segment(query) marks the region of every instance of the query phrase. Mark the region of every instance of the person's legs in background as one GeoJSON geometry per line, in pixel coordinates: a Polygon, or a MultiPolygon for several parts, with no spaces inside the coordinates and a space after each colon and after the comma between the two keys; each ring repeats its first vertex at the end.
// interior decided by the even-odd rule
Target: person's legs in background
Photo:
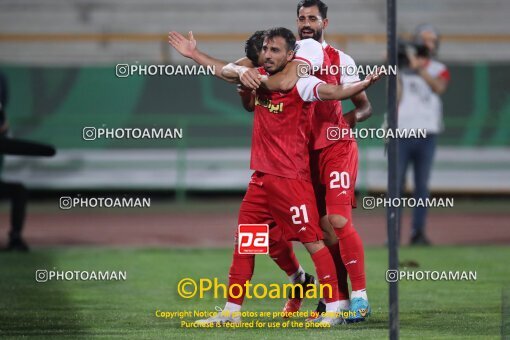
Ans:
{"type": "Polygon", "coordinates": [[[26,208],[28,197],[28,193],[25,187],[20,183],[0,182],[0,190],[2,198],[7,198],[11,200],[11,228],[9,234],[9,241],[6,249],[14,251],[28,251],[29,249],[22,237],[22,232],[26,214],[26,208]]]}
{"type": "MultiPolygon", "coordinates": [[[[437,135],[428,135],[427,137],[417,140],[417,148],[413,164],[414,176],[414,198],[417,199],[426,200],[429,196],[429,191],[428,186],[435,153],[437,135]]],[[[411,238],[411,244],[429,245],[430,243],[425,234],[425,230],[427,210],[427,207],[415,207],[413,211],[412,231],[411,238]]]]}
{"type": "MultiPolygon", "coordinates": [[[[400,192],[402,196],[405,192],[406,178],[407,169],[412,157],[413,147],[414,143],[414,139],[406,138],[399,138],[398,141],[399,154],[398,155],[398,169],[397,179],[400,186],[400,192]]],[[[400,209],[398,216],[398,236],[399,244],[401,237],[402,222],[403,209],[400,209]]]]}

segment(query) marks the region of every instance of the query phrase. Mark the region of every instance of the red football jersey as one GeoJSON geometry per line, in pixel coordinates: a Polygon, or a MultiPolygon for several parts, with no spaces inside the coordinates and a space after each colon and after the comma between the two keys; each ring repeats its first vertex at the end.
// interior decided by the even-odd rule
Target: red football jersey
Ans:
{"type": "MultiPolygon", "coordinates": [[[[265,173],[293,179],[301,179],[310,181],[309,157],[310,117],[314,105],[313,101],[317,101],[317,86],[324,83],[315,77],[303,78],[289,92],[273,92],[260,88],[256,91],[253,133],[252,134],[251,161],[250,165],[251,169],[265,173]]],[[[267,74],[263,68],[259,68],[260,74],[267,74]]]]}
{"type": "MultiPolygon", "coordinates": [[[[315,150],[324,148],[336,142],[338,140],[329,140],[327,130],[332,127],[336,127],[349,129],[349,126],[343,117],[341,103],[340,101],[332,100],[327,101],[318,101],[315,106],[313,114],[311,116],[311,127],[312,131],[311,140],[311,148],[315,150]]],[[[296,53],[296,58],[302,60],[308,60],[313,58],[313,56],[323,53],[322,64],[320,67],[315,66],[316,71],[313,75],[326,83],[335,85],[339,84],[339,71],[331,67],[332,63],[331,57],[335,57],[332,52],[329,45],[324,49],[319,42],[305,44],[299,48],[296,53]]],[[[348,140],[352,139],[349,134],[345,134],[342,140],[348,140]]]]}

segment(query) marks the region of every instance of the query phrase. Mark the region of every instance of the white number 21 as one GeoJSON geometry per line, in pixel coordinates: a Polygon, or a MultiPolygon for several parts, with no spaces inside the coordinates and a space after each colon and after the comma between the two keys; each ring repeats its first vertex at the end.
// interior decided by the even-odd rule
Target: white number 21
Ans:
{"type": "Polygon", "coordinates": [[[305,203],[299,207],[295,206],[291,206],[290,210],[293,214],[292,218],[292,222],[297,225],[298,225],[310,222],[309,221],[305,203]],[[301,217],[303,218],[303,222],[301,221],[301,217]]]}

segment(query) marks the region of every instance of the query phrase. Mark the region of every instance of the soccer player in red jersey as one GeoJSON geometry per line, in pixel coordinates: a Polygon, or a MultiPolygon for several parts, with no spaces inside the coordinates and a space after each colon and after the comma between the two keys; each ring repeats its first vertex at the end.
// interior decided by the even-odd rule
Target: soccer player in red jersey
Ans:
{"type": "MultiPolygon", "coordinates": [[[[312,129],[312,138],[311,169],[325,243],[334,258],[338,276],[340,305],[341,310],[351,309],[352,313],[349,322],[363,321],[371,312],[366,291],[366,281],[364,265],[364,251],[362,241],[352,222],[352,208],[356,206],[355,193],[354,191],[358,167],[358,150],[356,141],[348,132],[350,127],[368,118],[371,114],[371,106],[364,91],[350,98],[357,108],[342,116],[341,103],[328,101],[317,103],[311,123],[312,129]],[[329,129],[338,134],[340,129],[348,133],[342,133],[342,138],[328,135],[329,129]],[[350,301],[347,280],[347,272],[351,282],[352,292],[350,301]]],[[[356,65],[351,57],[327,44],[324,40],[324,29],[328,26],[327,7],[321,0],[301,0],[297,7],[297,20],[299,37],[303,40],[313,39],[322,44],[325,53],[324,62],[315,75],[330,84],[346,84],[359,81],[358,75],[352,72],[356,70],[356,65]]],[[[266,84],[270,89],[276,91],[289,90],[298,80],[300,71],[297,63],[292,63],[276,76],[270,84],[266,84]]],[[[243,73],[243,83],[247,86],[253,85],[256,74],[252,71],[243,73]]],[[[325,309],[323,302],[319,302],[316,312],[321,312],[325,309]]],[[[309,50],[306,58],[313,58],[313,51],[309,50]]],[[[297,57],[302,52],[298,48],[297,57]]]]}
{"type": "MultiPolygon", "coordinates": [[[[320,100],[338,100],[346,98],[362,91],[379,77],[376,75],[367,77],[364,81],[344,86],[326,84],[315,77],[303,78],[288,92],[272,92],[259,87],[257,91],[252,148],[251,168],[255,171],[240,210],[239,223],[264,223],[271,224],[275,222],[283,228],[283,233],[287,239],[299,239],[312,256],[321,284],[329,283],[333,288],[333,296],[326,299],[326,312],[335,312],[338,308],[336,273],[331,255],[322,241],[322,233],[318,227],[318,215],[316,209],[315,197],[311,183],[308,154],[308,142],[310,131],[310,117],[312,106],[310,102],[320,100]]],[[[258,70],[263,74],[275,74],[282,70],[293,57],[295,38],[289,30],[282,28],[268,30],[264,46],[264,68],[258,70]]],[[[230,285],[236,284],[241,285],[250,280],[253,272],[254,256],[239,254],[236,248],[230,273],[230,285]]],[[[240,310],[243,297],[237,298],[229,295],[229,301],[225,307],[228,312],[236,312],[240,310]]],[[[201,322],[237,322],[232,317],[227,318],[222,314],[201,322]]],[[[319,322],[333,324],[339,322],[334,317],[326,317],[319,322]]]]}
{"type": "MultiPolygon", "coordinates": [[[[339,140],[328,147],[326,143],[314,145],[315,155],[318,160],[320,183],[326,192],[325,198],[326,210],[318,211],[321,215],[321,226],[323,230],[334,229],[334,235],[325,231],[325,241],[334,258],[339,282],[341,309],[349,309],[356,314],[352,317],[347,321],[363,321],[370,313],[370,307],[366,291],[366,282],[363,245],[360,237],[352,222],[352,208],[357,206],[354,191],[358,167],[358,150],[356,140],[350,136],[339,140]],[[350,306],[346,272],[348,273],[352,289],[350,306]]],[[[350,56],[326,43],[324,39],[324,30],[328,27],[327,6],[320,0],[301,0],[297,6],[297,16],[298,34],[301,39],[312,38],[321,43],[331,63],[329,75],[334,75],[338,84],[348,84],[359,80],[358,74],[352,72],[356,70],[356,65],[350,56]]],[[[366,120],[371,114],[371,105],[364,90],[350,98],[355,106],[353,110],[342,116],[341,103],[335,108],[340,122],[339,126],[345,128],[345,119],[352,128],[356,123],[366,120]]],[[[334,117],[325,115],[330,109],[326,106],[316,106],[315,113],[334,125],[334,117]]],[[[320,131],[320,139],[324,140],[324,131],[320,131]]],[[[322,202],[318,200],[319,208],[322,202]]]]}
{"type": "MultiPolygon", "coordinates": [[[[303,298],[311,284],[315,284],[316,280],[314,276],[305,272],[297,259],[293,250],[292,242],[283,237],[281,228],[275,223],[269,225],[269,255],[273,260],[288,276],[290,283],[302,286],[302,291],[297,287],[293,295],[289,294],[288,302],[294,306],[291,310],[284,308],[284,312],[291,312],[299,310],[302,303],[303,298]]],[[[216,71],[215,76],[226,81],[235,82],[235,80],[224,77],[221,73],[223,67],[227,65],[226,62],[216,59],[198,50],[192,31],[187,39],[177,32],[169,32],[169,42],[176,50],[184,56],[192,59],[199,64],[206,66],[214,65],[216,71]]],[[[242,65],[247,67],[251,67],[263,65],[265,57],[261,54],[265,31],[257,31],[245,42],[245,49],[246,57],[236,61],[236,65],[242,65]]],[[[252,90],[247,89],[238,84],[240,93],[243,99],[243,105],[249,111],[253,111],[255,104],[255,96],[252,95],[252,90]]],[[[256,73],[256,81],[260,83],[258,71],[256,73]]]]}

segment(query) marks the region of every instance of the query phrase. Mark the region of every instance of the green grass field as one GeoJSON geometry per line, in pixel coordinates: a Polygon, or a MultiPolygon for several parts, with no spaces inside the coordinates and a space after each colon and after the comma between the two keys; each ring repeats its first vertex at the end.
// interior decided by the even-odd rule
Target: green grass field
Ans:
{"type": "MultiPolygon", "coordinates": [[[[369,339],[387,338],[388,306],[387,284],[385,278],[387,263],[387,252],[385,248],[369,248],[366,253],[368,292],[373,311],[369,322],[326,329],[181,329],[179,320],[156,318],[155,311],[214,310],[215,305],[223,307],[224,299],[214,299],[209,295],[202,299],[184,299],[178,296],[176,289],[177,283],[182,278],[217,278],[225,284],[231,256],[230,249],[205,250],[197,249],[56,248],[35,250],[29,254],[0,253],[0,265],[2,272],[0,282],[0,337],[18,338],[22,336],[82,338],[190,338],[212,337],[220,339],[296,339],[302,337],[369,339]],[[59,270],[127,270],[127,281],[53,281],[39,284],[35,280],[36,269],[59,270]]],[[[400,282],[401,338],[484,339],[498,339],[502,333],[502,315],[509,315],[509,305],[502,314],[502,290],[510,288],[509,247],[486,247],[456,247],[402,248],[400,254],[401,261],[412,260],[419,263],[419,270],[465,270],[477,272],[477,281],[400,282]]],[[[257,257],[253,283],[286,283],[286,278],[267,256],[261,255],[257,257]]],[[[244,311],[279,311],[283,305],[284,300],[246,300],[244,311]]],[[[311,270],[312,264],[302,247],[297,247],[299,260],[305,268],[311,270]]],[[[317,301],[306,301],[304,308],[312,309],[317,301]]],[[[260,320],[270,322],[270,318],[260,320]]]]}

